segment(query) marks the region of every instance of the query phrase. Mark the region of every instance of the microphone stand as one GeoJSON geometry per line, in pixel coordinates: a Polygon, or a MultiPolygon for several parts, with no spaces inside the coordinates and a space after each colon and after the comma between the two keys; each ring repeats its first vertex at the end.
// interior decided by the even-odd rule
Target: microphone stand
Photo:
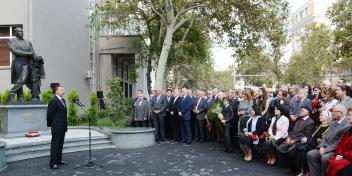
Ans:
{"type": "Polygon", "coordinates": [[[92,156],[91,152],[92,154],[91,145],[91,119],[88,113],[87,114],[87,110],[84,107],[86,106],[79,101],[80,100],[75,100],[74,102],[86,113],[88,117],[89,135],[89,158],[87,162],[84,162],[80,164],[73,168],[76,169],[80,167],[92,168],[96,166],[101,167],[99,168],[103,168],[103,166],[96,163],[92,160],[92,156]]]}

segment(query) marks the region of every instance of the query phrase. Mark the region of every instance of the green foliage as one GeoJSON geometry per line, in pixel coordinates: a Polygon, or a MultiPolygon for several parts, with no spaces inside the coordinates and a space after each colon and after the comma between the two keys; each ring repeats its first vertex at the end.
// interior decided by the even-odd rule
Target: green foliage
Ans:
{"type": "Polygon", "coordinates": [[[41,98],[41,99],[44,104],[48,104],[50,100],[51,100],[54,95],[53,94],[52,89],[49,89],[47,90],[43,92],[42,91],[41,98]]]}
{"type": "Polygon", "coordinates": [[[78,108],[77,106],[74,102],[74,100],[79,99],[79,96],[76,90],[72,90],[68,95],[68,117],[67,115],[68,121],[68,125],[74,126],[79,124],[78,108]]]}
{"type": "Polygon", "coordinates": [[[89,101],[90,99],[90,105],[88,109],[88,114],[91,120],[91,124],[93,125],[97,125],[98,113],[99,108],[98,105],[98,99],[96,93],[92,92],[90,95],[89,101]]]}
{"type": "Polygon", "coordinates": [[[120,85],[121,80],[117,77],[113,77],[112,79],[107,81],[108,91],[106,104],[106,108],[105,112],[107,117],[111,120],[112,126],[115,127],[118,120],[121,119],[125,118],[128,114],[128,105],[123,93],[122,87],[120,85]]]}
{"type": "Polygon", "coordinates": [[[330,70],[333,62],[333,56],[330,49],[330,44],[331,32],[325,25],[321,24],[320,25],[312,24],[306,28],[304,33],[301,39],[301,51],[298,53],[294,53],[290,60],[290,62],[285,73],[285,83],[296,84],[308,83],[311,84],[320,84],[321,81],[330,70]]]}
{"type": "Polygon", "coordinates": [[[10,90],[6,89],[3,93],[2,91],[1,100],[1,104],[5,104],[9,102],[9,100],[10,90]]]}
{"type": "Polygon", "coordinates": [[[352,1],[350,0],[340,0],[335,3],[332,6],[329,10],[328,13],[330,19],[335,27],[334,32],[333,30],[334,43],[336,48],[336,52],[338,59],[338,66],[343,70],[350,70],[352,66],[352,19],[352,1]]]}
{"type": "Polygon", "coordinates": [[[2,105],[2,98],[1,100],[2,96],[2,93],[0,91],[0,105],[2,105]]]}
{"type": "Polygon", "coordinates": [[[26,101],[30,101],[31,97],[32,97],[31,92],[30,90],[25,90],[23,96],[24,94],[24,100],[26,101]]]}
{"type": "MultiPolygon", "coordinates": [[[[191,75],[188,77],[181,77],[180,80],[171,79],[170,81],[177,85],[182,85],[181,80],[186,80],[192,83],[192,77],[203,72],[195,66],[201,64],[205,64],[201,67],[213,66],[209,56],[209,33],[212,32],[219,43],[223,43],[235,48],[237,53],[237,57],[244,58],[243,55],[247,55],[251,47],[257,47],[268,50],[271,62],[274,66],[272,72],[280,82],[281,74],[279,63],[282,56],[282,48],[287,42],[287,31],[288,3],[283,0],[261,0],[255,1],[249,0],[235,1],[223,0],[191,1],[187,0],[157,1],[146,0],[142,1],[136,0],[127,1],[113,0],[106,0],[96,6],[96,9],[90,17],[90,25],[100,31],[101,28],[106,28],[115,32],[117,28],[122,33],[140,34],[148,37],[150,44],[148,48],[149,55],[146,59],[147,71],[149,77],[152,67],[152,60],[158,65],[153,65],[159,74],[159,62],[166,57],[160,55],[162,48],[171,46],[171,50],[166,49],[167,55],[167,68],[164,70],[171,70],[168,76],[166,73],[163,78],[174,75],[191,75]],[[174,24],[179,24],[180,28],[174,28],[172,35],[172,39],[167,45],[163,43],[166,37],[166,30],[174,24]],[[226,44],[223,40],[223,34],[227,34],[228,40],[226,44]]],[[[151,80],[147,80],[149,86],[151,80]]],[[[164,68],[162,64],[160,71],[164,68]]]]}
{"type": "Polygon", "coordinates": [[[253,76],[235,77],[238,78],[243,78],[246,84],[247,85],[260,86],[264,86],[264,84],[267,86],[272,86],[274,82],[274,78],[276,78],[272,75],[276,75],[274,67],[275,67],[274,62],[273,60],[269,58],[268,54],[264,53],[263,49],[257,48],[250,48],[251,52],[248,51],[247,54],[237,59],[238,66],[236,70],[236,74],[243,75],[265,75],[263,76],[253,76]]]}

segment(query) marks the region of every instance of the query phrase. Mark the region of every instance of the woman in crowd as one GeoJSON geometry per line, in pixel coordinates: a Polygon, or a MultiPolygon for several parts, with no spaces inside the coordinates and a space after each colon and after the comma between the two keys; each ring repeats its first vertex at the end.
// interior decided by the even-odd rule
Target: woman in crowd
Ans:
{"type": "Polygon", "coordinates": [[[311,117],[313,121],[317,124],[319,124],[320,123],[319,118],[320,113],[319,112],[318,110],[320,107],[321,102],[320,104],[321,100],[322,102],[321,90],[320,86],[317,86],[313,88],[313,95],[314,97],[312,101],[312,112],[311,117]]]}
{"type": "Polygon", "coordinates": [[[234,112],[231,106],[230,105],[230,99],[231,98],[227,97],[223,99],[224,107],[224,108],[222,112],[223,118],[219,120],[225,125],[224,137],[225,135],[225,152],[232,153],[233,153],[232,141],[231,140],[233,135],[231,133],[231,120],[232,120],[234,116],[234,112]]]}
{"type": "MultiPolygon", "coordinates": [[[[340,141],[336,149],[335,155],[330,159],[328,168],[327,169],[327,175],[330,176],[351,176],[352,170],[352,127],[351,127],[340,137],[340,141]]],[[[348,108],[348,121],[351,126],[352,124],[352,108],[348,108]]]]}
{"type": "Polygon", "coordinates": [[[259,96],[257,100],[257,102],[254,102],[259,106],[260,110],[260,111],[264,111],[264,110],[266,106],[267,97],[267,93],[265,89],[266,88],[261,87],[263,88],[259,88],[259,96]]]}
{"type": "Polygon", "coordinates": [[[242,91],[242,99],[239,103],[238,108],[238,114],[239,118],[238,129],[239,130],[238,133],[243,133],[243,129],[244,129],[251,113],[251,109],[253,105],[253,101],[251,91],[250,89],[244,89],[246,90],[242,91]]]}
{"type": "Polygon", "coordinates": [[[270,124],[271,119],[274,115],[274,108],[271,106],[273,102],[275,99],[274,95],[274,91],[272,89],[268,88],[267,91],[267,98],[264,111],[261,112],[263,113],[261,113],[263,117],[267,120],[268,124],[270,124]]]}
{"type": "Polygon", "coordinates": [[[263,143],[263,150],[266,154],[268,159],[267,163],[270,167],[271,166],[275,165],[277,160],[276,153],[276,147],[283,143],[285,140],[288,134],[289,123],[289,119],[284,115],[286,111],[284,106],[280,104],[276,104],[275,111],[275,115],[273,118],[268,131],[269,135],[269,139],[265,139],[267,140],[263,143]]]}
{"type": "Polygon", "coordinates": [[[252,148],[253,144],[258,144],[259,140],[259,136],[264,132],[266,128],[266,124],[265,119],[260,116],[261,112],[260,114],[259,107],[255,105],[252,107],[251,112],[250,118],[247,120],[246,124],[246,128],[244,128],[244,135],[241,136],[239,140],[240,147],[243,152],[245,156],[243,161],[250,162],[252,159],[252,148]]]}
{"type": "Polygon", "coordinates": [[[334,89],[330,88],[328,88],[326,94],[326,98],[324,106],[323,106],[320,108],[319,109],[320,112],[326,111],[326,112],[328,115],[329,122],[332,122],[332,115],[331,113],[333,109],[336,105],[339,102],[337,101],[339,100],[335,99],[336,95],[336,93],[334,89]]]}
{"type": "Polygon", "coordinates": [[[304,88],[308,95],[307,96],[308,99],[313,100],[314,96],[312,90],[312,86],[308,84],[303,86],[305,87],[304,88]]]}
{"type": "Polygon", "coordinates": [[[325,110],[324,112],[322,112],[319,118],[320,120],[320,125],[316,129],[312,136],[306,136],[301,139],[301,143],[296,145],[297,156],[296,154],[295,156],[296,162],[295,162],[297,169],[298,167],[301,171],[299,175],[300,176],[305,176],[307,175],[309,170],[307,158],[307,154],[310,150],[315,149],[326,135],[328,131],[329,123],[328,116],[325,110]]]}

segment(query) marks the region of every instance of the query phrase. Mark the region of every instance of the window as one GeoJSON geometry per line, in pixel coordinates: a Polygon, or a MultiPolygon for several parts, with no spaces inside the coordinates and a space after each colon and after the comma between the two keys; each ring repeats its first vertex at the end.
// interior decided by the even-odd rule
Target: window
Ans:
{"type": "Polygon", "coordinates": [[[15,38],[14,34],[14,30],[17,26],[18,27],[23,25],[15,25],[11,26],[0,26],[0,67],[7,67],[11,66],[11,64],[12,56],[8,47],[8,39],[13,38],[15,38]]]}

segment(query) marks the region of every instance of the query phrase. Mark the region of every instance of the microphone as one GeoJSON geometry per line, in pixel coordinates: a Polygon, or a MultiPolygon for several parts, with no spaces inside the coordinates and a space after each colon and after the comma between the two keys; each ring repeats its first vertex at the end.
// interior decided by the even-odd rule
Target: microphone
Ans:
{"type": "Polygon", "coordinates": [[[75,99],[72,101],[78,105],[78,106],[85,107],[85,106],[82,102],[81,103],[79,99],[75,99]]]}

